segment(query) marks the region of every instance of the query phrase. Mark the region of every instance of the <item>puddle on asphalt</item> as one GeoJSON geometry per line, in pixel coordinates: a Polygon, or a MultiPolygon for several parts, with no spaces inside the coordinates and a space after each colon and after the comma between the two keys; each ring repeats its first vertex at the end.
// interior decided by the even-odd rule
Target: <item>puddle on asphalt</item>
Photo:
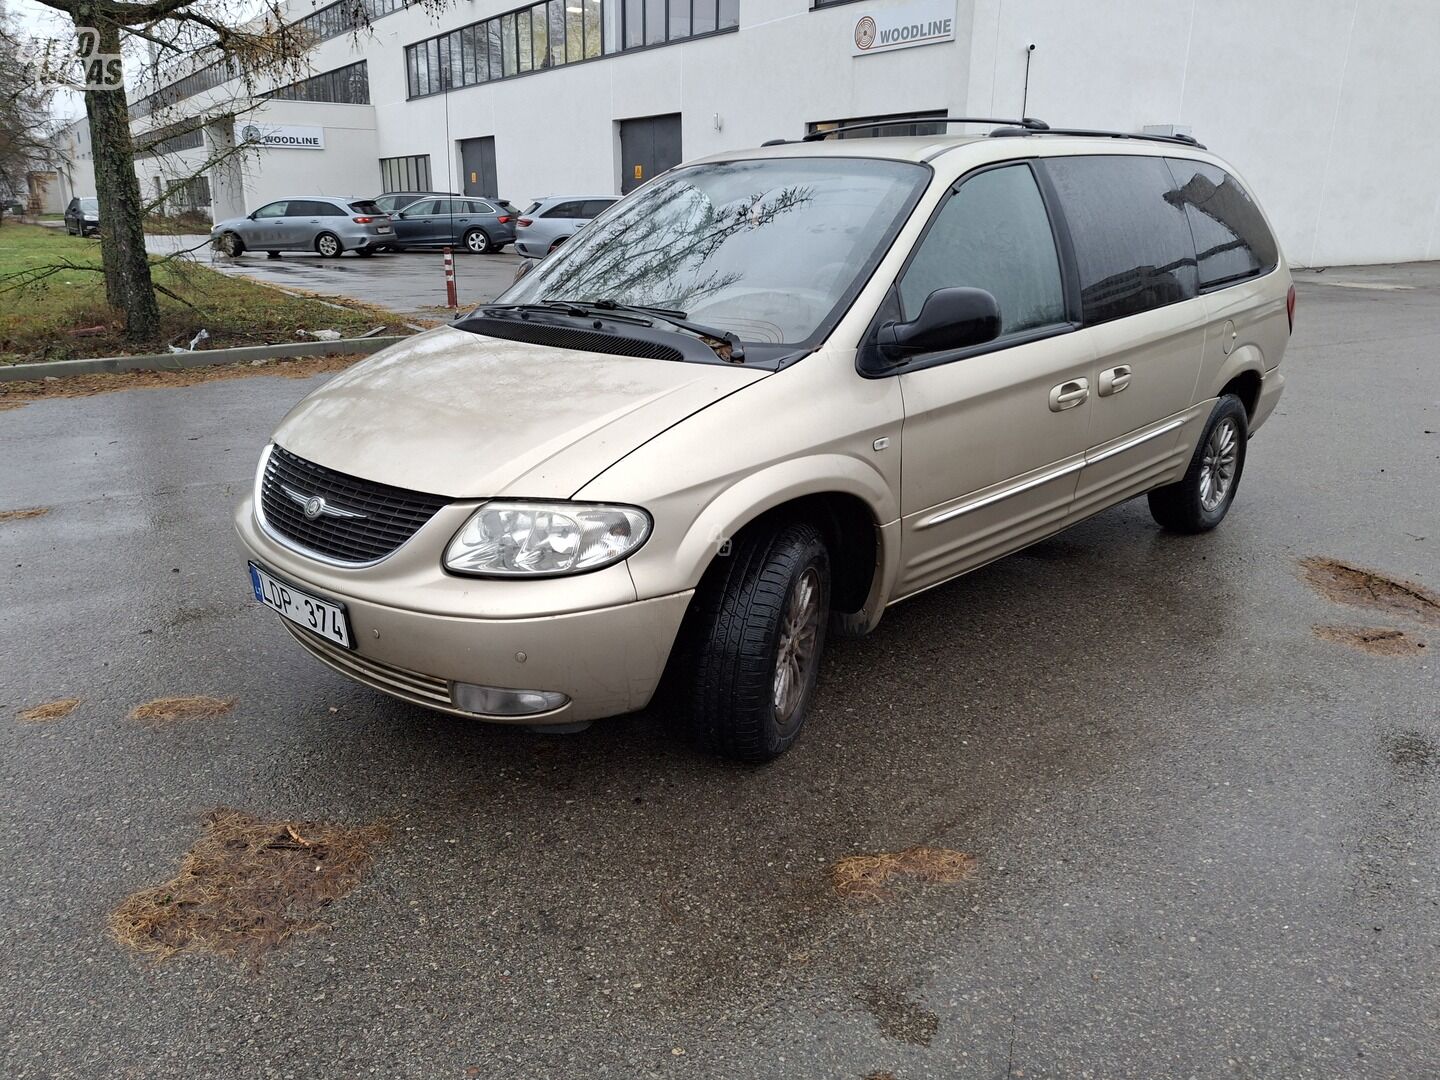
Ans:
{"type": "Polygon", "coordinates": [[[1320,639],[1347,646],[1372,655],[1383,656],[1412,656],[1423,653],[1427,646],[1426,642],[1414,639],[1403,631],[1395,628],[1328,625],[1317,625],[1312,630],[1320,639]]]}
{"type": "Polygon", "coordinates": [[[129,716],[131,720],[157,728],[177,723],[215,718],[229,711],[235,704],[235,698],[220,698],[205,696],[167,697],[155,699],[133,709],[129,716]]]}
{"type": "Polygon", "coordinates": [[[130,895],[111,915],[110,926],[118,942],[158,960],[185,952],[204,952],[254,963],[296,934],[318,928],[320,913],[353,889],[372,862],[374,849],[390,835],[387,827],[379,825],[354,827],[309,821],[262,820],[234,809],[219,808],[207,814],[203,834],[185,856],[174,879],[130,895]]]}
{"type": "Polygon", "coordinates": [[[886,1037],[919,1046],[928,1046],[938,1031],[939,1019],[937,1014],[910,1000],[902,993],[891,987],[873,985],[867,987],[856,996],[875,1020],[880,1030],[886,1037]]]}
{"type": "Polygon", "coordinates": [[[953,884],[967,879],[973,874],[977,864],[973,856],[949,849],[918,846],[900,851],[847,856],[831,866],[831,881],[836,893],[847,899],[878,902],[891,897],[891,890],[887,886],[896,879],[908,879],[931,883],[953,884]]]}
{"type": "Polygon", "coordinates": [[[19,712],[17,717],[22,721],[30,723],[44,723],[53,722],[68,716],[82,701],[78,698],[65,698],[42,704],[19,712]]]}
{"type": "Polygon", "coordinates": [[[1440,626],[1440,596],[1418,584],[1389,578],[1375,571],[1353,566],[1333,559],[1318,557],[1308,557],[1299,560],[1305,581],[1318,593],[1332,602],[1366,608],[1413,619],[1432,626],[1440,626]]]}
{"type": "Polygon", "coordinates": [[[1391,764],[1396,768],[1412,775],[1428,774],[1440,765],[1440,749],[1432,739],[1417,731],[1402,731],[1387,734],[1384,738],[1385,750],[1391,764]]]}

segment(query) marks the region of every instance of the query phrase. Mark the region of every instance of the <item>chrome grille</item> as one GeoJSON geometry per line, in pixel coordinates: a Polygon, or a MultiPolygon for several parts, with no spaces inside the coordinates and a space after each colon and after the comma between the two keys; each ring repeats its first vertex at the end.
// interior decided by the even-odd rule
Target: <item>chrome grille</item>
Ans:
{"type": "Polygon", "coordinates": [[[449,685],[446,680],[387,664],[337,646],[284,620],[283,625],[308,652],[337,671],[367,685],[408,701],[433,708],[451,709],[449,685]]]}
{"type": "Polygon", "coordinates": [[[307,551],[337,562],[360,564],[374,562],[396,550],[450,500],[440,496],[414,492],[350,476],[312,463],[274,444],[261,480],[260,503],[267,530],[307,551]],[[324,500],[326,509],[316,516],[307,516],[306,504],[317,497],[324,500]]]}

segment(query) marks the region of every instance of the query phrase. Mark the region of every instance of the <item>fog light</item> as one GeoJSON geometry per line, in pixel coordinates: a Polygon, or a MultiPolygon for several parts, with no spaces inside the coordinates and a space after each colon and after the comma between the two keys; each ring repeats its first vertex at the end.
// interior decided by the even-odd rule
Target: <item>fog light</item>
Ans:
{"type": "Polygon", "coordinates": [[[536,690],[524,690],[492,687],[455,682],[450,685],[452,704],[463,711],[483,715],[512,717],[527,716],[553,711],[569,703],[569,698],[561,693],[536,690]]]}

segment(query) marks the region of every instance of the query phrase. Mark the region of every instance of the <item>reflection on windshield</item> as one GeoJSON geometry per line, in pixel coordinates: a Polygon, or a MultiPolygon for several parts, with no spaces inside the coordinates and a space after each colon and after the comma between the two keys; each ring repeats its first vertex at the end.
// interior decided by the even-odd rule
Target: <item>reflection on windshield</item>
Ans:
{"type": "Polygon", "coordinates": [[[689,316],[754,342],[798,343],[810,338],[831,315],[857,278],[872,267],[927,172],[920,166],[892,161],[832,158],[780,159],[701,165],[677,171],[644,188],[595,221],[499,299],[507,303],[606,300],[685,311],[689,316]]]}

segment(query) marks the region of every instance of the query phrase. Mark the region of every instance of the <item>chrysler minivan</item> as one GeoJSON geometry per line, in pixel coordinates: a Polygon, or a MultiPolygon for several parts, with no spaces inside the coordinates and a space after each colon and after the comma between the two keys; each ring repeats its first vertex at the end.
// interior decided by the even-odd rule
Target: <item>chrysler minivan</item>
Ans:
{"type": "Polygon", "coordinates": [[[865,634],[891,606],[1143,493],[1160,527],[1194,534],[1218,526],[1235,499],[1251,436],[1275,410],[1295,304],[1289,273],[1262,211],[1234,170],[1190,139],[1060,131],[1026,119],[980,135],[824,140],[822,136],[704,159],[671,169],[610,208],[496,300],[350,368],[300,402],[275,431],[236,519],[256,600],[278,612],[299,645],[338,672],[405,701],[465,717],[559,729],[646,707],[664,680],[666,709],[707,750],[746,761],[768,760],[791,746],[811,710],[826,633],[865,634]]]}

